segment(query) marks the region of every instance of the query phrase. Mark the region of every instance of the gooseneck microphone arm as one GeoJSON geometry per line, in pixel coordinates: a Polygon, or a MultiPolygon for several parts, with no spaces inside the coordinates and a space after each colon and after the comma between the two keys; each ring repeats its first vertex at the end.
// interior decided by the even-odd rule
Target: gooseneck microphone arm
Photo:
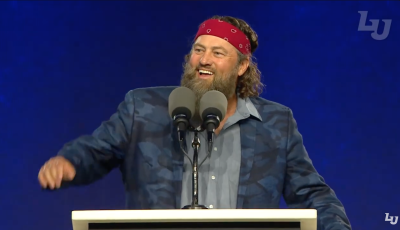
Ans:
{"type": "Polygon", "coordinates": [[[192,180],[192,188],[193,194],[192,207],[194,207],[198,205],[198,153],[200,145],[200,141],[198,137],[198,133],[199,132],[195,131],[194,136],[193,143],[192,141],[192,146],[194,150],[193,161],[192,180]]]}
{"type": "Polygon", "coordinates": [[[194,151],[193,158],[193,162],[191,161],[189,156],[188,155],[183,149],[182,147],[181,147],[185,154],[187,156],[191,163],[192,167],[192,201],[190,205],[186,205],[181,209],[208,209],[203,205],[199,205],[198,202],[199,201],[198,196],[198,170],[200,166],[198,166],[198,154],[200,146],[200,140],[198,136],[198,130],[194,130],[194,137],[192,143],[192,147],[194,151]]]}

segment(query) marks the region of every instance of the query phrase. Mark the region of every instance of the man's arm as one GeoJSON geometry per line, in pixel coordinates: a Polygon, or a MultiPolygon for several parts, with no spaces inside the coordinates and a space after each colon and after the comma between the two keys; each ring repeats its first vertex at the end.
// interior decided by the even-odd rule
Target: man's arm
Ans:
{"type": "Polygon", "coordinates": [[[119,104],[117,112],[113,114],[109,120],[104,122],[94,131],[92,135],[88,135],[82,136],[68,143],[58,152],[57,156],[62,156],[71,162],[77,172],[73,180],[68,182],[64,181],[61,187],[67,187],[73,185],[84,185],[89,184],[103,177],[120,164],[123,160],[129,144],[134,120],[134,99],[133,92],[131,91],[126,94],[124,101],[119,104]]]}
{"type": "Polygon", "coordinates": [[[294,118],[291,110],[288,111],[288,131],[287,154],[287,166],[284,190],[284,198],[289,208],[297,208],[304,209],[311,208],[317,210],[318,218],[318,230],[351,230],[351,226],[342,204],[336,196],[333,190],[327,185],[322,177],[318,173],[314,167],[303,144],[302,135],[298,132],[297,124],[294,118]]]}

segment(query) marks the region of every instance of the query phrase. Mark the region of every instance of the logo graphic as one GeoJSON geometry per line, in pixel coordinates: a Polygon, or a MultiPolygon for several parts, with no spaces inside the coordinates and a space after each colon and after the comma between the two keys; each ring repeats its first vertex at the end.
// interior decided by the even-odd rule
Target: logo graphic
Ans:
{"type": "Polygon", "coordinates": [[[367,26],[366,23],[368,12],[369,11],[357,11],[360,15],[360,19],[358,29],[358,31],[371,31],[371,37],[376,40],[382,40],[386,39],[389,34],[392,20],[390,19],[381,19],[384,23],[384,29],[382,33],[383,34],[378,34],[377,31],[379,23],[379,19],[372,19],[368,20],[373,24],[367,26]]]}
{"type": "Polygon", "coordinates": [[[390,216],[390,219],[389,217],[389,213],[384,213],[386,214],[385,221],[391,221],[389,222],[393,225],[397,224],[398,218],[398,216],[390,216]]]}

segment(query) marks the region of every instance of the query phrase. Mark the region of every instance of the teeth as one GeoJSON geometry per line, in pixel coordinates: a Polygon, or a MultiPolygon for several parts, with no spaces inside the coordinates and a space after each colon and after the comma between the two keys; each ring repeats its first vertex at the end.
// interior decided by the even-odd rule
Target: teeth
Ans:
{"type": "Polygon", "coordinates": [[[212,75],[213,73],[209,71],[203,70],[199,70],[199,73],[207,74],[212,75]]]}

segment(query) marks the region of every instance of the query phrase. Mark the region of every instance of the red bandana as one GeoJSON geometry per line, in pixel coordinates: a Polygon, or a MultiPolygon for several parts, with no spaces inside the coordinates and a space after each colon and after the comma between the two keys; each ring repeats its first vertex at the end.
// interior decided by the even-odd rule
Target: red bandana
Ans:
{"type": "Polygon", "coordinates": [[[249,41],[247,37],[244,33],[234,26],[229,23],[223,21],[218,19],[209,19],[201,24],[194,40],[196,40],[199,36],[204,35],[212,35],[224,39],[238,49],[241,53],[245,54],[250,54],[251,50],[251,46],[249,41]]]}

